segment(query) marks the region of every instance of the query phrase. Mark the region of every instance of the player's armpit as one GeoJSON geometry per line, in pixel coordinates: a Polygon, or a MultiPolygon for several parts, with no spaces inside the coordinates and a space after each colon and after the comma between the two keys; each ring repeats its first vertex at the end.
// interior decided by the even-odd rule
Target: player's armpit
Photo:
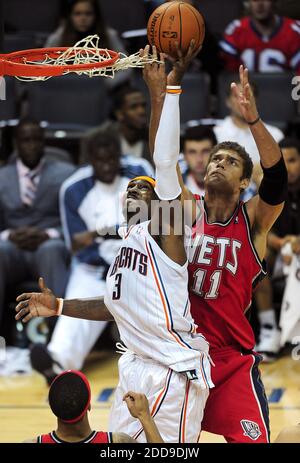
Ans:
{"type": "Polygon", "coordinates": [[[125,433],[112,433],[112,442],[115,443],[137,443],[136,440],[131,437],[125,433]]]}

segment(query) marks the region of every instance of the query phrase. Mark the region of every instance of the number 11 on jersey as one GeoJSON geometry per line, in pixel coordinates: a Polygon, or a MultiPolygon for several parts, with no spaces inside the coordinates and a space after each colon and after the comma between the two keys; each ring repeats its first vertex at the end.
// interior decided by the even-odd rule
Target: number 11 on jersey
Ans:
{"type": "Polygon", "coordinates": [[[215,299],[218,297],[218,293],[221,279],[222,270],[218,270],[214,271],[210,278],[211,285],[209,291],[205,294],[203,290],[203,287],[207,271],[202,269],[197,269],[194,274],[193,279],[193,284],[192,288],[193,292],[206,299],[215,299]]]}

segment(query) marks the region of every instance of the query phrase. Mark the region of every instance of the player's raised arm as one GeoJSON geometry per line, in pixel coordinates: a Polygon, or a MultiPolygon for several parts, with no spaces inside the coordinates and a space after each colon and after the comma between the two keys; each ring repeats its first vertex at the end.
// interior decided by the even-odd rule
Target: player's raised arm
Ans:
{"type": "MultiPolygon", "coordinates": [[[[163,108],[166,94],[166,89],[167,85],[171,87],[181,87],[182,79],[186,70],[194,56],[199,52],[199,49],[195,50],[195,45],[192,40],[190,46],[186,55],[183,55],[177,44],[177,53],[178,55],[176,60],[168,57],[173,63],[173,66],[171,71],[167,76],[165,70],[165,55],[161,54],[159,57],[161,64],[156,63],[144,65],[143,76],[149,90],[151,102],[151,112],[149,134],[149,140],[150,150],[153,155],[154,151],[154,146],[163,108]]],[[[195,203],[193,194],[185,187],[179,167],[177,163],[177,174],[181,189],[181,197],[182,201],[187,200],[191,200],[195,203]]],[[[190,221],[194,222],[196,218],[196,208],[194,203],[192,213],[193,217],[190,221]]],[[[149,54],[150,47],[146,46],[145,50],[141,51],[141,54],[149,54]]],[[[154,57],[158,58],[158,55],[155,47],[153,47],[153,53],[154,57]]]]}
{"type": "Polygon", "coordinates": [[[40,317],[49,317],[63,315],[71,317],[89,320],[102,321],[113,320],[112,316],[105,305],[103,297],[82,299],[64,300],[56,297],[50,289],[46,287],[43,278],[39,278],[39,284],[41,292],[24,293],[17,297],[18,304],[15,309],[17,313],[15,317],[16,320],[21,320],[25,324],[33,318],[40,317]]]}
{"type": "Polygon", "coordinates": [[[283,158],[279,147],[261,120],[258,113],[254,96],[248,78],[248,70],[240,65],[240,88],[233,82],[232,89],[235,93],[238,99],[243,116],[249,125],[252,134],[259,152],[263,174],[263,178],[259,190],[259,194],[247,203],[247,209],[252,227],[255,231],[256,239],[256,248],[261,258],[264,258],[266,243],[266,235],[282,211],[287,190],[287,172],[283,158]]]}

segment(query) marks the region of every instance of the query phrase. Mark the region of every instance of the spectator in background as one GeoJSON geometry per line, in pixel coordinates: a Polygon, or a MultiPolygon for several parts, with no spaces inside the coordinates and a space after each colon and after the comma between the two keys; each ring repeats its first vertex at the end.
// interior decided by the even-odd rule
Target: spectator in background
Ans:
{"type": "MultiPolygon", "coordinates": [[[[113,95],[113,111],[114,121],[108,120],[98,127],[88,132],[85,140],[94,135],[104,128],[113,128],[120,142],[122,155],[129,155],[138,158],[143,158],[152,163],[152,159],[150,155],[148,143],[148,130],[146,104],[146,100],[144,94],[138,89],[129,87],[120,89],[113,95]]],[[[83,145],[83,156],[86,155],[85,141],[83,145]]]]}
{"type": "MultiPolygon", "coordinates": [[[[100,47],[124,53],[126,53],[123,43],[115,30],[106,25],[100,7],[99,1],[95,0],[71,0],[67,14],[66,21],[55,31],[49,36],[44,46],[47,47],[72,47],[79,41],[90,35],[97,34],[100,38],[100,47]]],[[[107,85],[112,88],[122,85],[130,79],[131,71],[127,70],[116,74],[114,79],[106,79],[107,85]]]]}
{"type": "Polygon", "coordinates": [[[54,162],[44,159],[44,133],[38,122],[29,119],[20,121],[15,133],[15,139],[17,154],[17,159],[12,163],[0,169],[0,313],[0,321],[4,310],[3,306],[7,285],[14,285],[30,278],[35,279],[41,274],[49,284],[55,287],[59,294],[63,297],[67,278],[67,271],[68,253],[62,239],[58,195],[61,184],[74,172],[74,167],[68,163],[54,162]]]}
{"type": "MultiPolygon", "coordinates": [[[[259,164],[260,162],[259,154],[248,125],[245,121],[240,111],[237,98],[229,86],[226,103],[229,110],[229,115],[222,121],[215,126],[214,130],[218,143],[229,140],[233,140],[243,146],[250,155],[254,164],[259,164]]],[[[274,126],[265,123],[266,128],[271,134],[277,143],[278,142],[283,139],[284,135],[281,130],[274,126]]],[[[258,95],[258,89],[252,82],[251,86],[256,99],[258,95]]]]}
{"type": "Polygon", "coordinates": [[[204,126],[196,126],[194,127],[190,127],[186,129],[183,139],[183,150],[185,165],[183,168],[183,179],[186,186],[195,194],[204,195],[204,179],[206,171],[206,168],[212,148],[217,144],[217,140],[213,131],[210,127],[204,126]]]}
{"type": "Polygon", "coordinates": [[[220,43],[225,69],[233,72],[238,70],[240,64],[244,64],[250,71],[261,72],[274,72],[295,71],[300,72],[300,22],[292,19],[278,16],[275,12],[276,0],[248,0],[249,15],[241,19],[237,19],[228,25],[223,38],[220,43]]]}
{"type": "MultiPolygon", "coordinates": [[[[290,264],[293,255],[300,255],[300,143],[297,139],[287,138],[279,143],[286,165],[288,173],[288,197],[285,203],[283,211],[275,223],[268,239],[268,245],[275,255],[275,263],[273,273],[273,277],[284,277],[284,268],[287,274],[289,274],[289,270],[286,264],[290,264]]],[[[258,313],[260,324],[260,339],[258,344],[256,350],[264,355],[266,360],[271,360],[279,352],[280,346],[280,334],[278,330],[273,307],[273,294],[271,282],[268,278],[263,284],[257,288],[256,295],[256,302],[258,309],[258,313]]],[[[297,289],[296,294],[289,294],[289,298],[299,297],[299,289],[297,289]]]]}
{"type": "MultiPolygon", "coordinates": [[[[65,239],[68,247],[73,254],[71,273],[66,292],[67,298],[98,297],[104,295],[106,273],[119,248],[121,241],[117,232],[118,225],[123,222],[122,205],[122,195],[126,190],[129,178],[147,174],[142,164],[135,161],[132,165],[129,157],[121,156],[119,141],[113,129],[102,129],[89,139],[87,149],[90,165],[81,168],[63,184],[61,191],[61,214],[65,239]]],[[[87,355],[106,326],[107,322],[100,322],[61,317],[57,322],[48,349],[43,345],[36,344],[31,351],[31,359],[33,367],[38,371],[43,374],[50,384],[59,369],[81,369],[87,355]]]]}

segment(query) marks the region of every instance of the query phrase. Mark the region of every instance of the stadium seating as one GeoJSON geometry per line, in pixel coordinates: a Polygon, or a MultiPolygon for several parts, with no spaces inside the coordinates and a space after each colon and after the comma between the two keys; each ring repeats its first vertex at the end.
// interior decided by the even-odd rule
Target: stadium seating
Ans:
{"type": "MultiPolygon", "coordinates": [[[[291,94],[293,88],[292,83],[293,73],[252,73],[249,79],[257,85],[258,91],[258,108],[262,119],[275,125],[280,128],[284,128],[288,122],[293,121],[297,114],[297,109],[295,101],[293,101],[291,94]]],[[[226,96],[231,82],[237,81],[237,74],[223,73],[219,77],[218,81],[219,89],[217,116],[219,118],[225,117],[229,112],[226,103],[226,96]]]]}
{"type": "Polygon", "coordinates": [[[204,118],[210,115],[210,79],[207,73],[187,73],[184,77],[182,86],[184,90],[181,96],[180,107],[181,123],[185,123],[190,120],[195,120],[204,118]]]}
{"type": "Polygon", "coordinates": [[[57,26],[59,21],[61,10],[61,0],[25,0],[9,0],[3,2],[3,8],[6,26],[9,30],[16,31],[41,31],[52,32],[57,26]]]}
{"type": "Polygon", "coordinates": [[[44,82],[33,82],[25,84],[28,92],[29,110],[29,115],[39,120],[47,121],[51,124],[61,125],[60,127],[94,126],[99,124],[107,118],[110,104],[107,94],[106,86],[104,78],[92,78],[70,74],[65,76],[50,79],[44,82]]]}

